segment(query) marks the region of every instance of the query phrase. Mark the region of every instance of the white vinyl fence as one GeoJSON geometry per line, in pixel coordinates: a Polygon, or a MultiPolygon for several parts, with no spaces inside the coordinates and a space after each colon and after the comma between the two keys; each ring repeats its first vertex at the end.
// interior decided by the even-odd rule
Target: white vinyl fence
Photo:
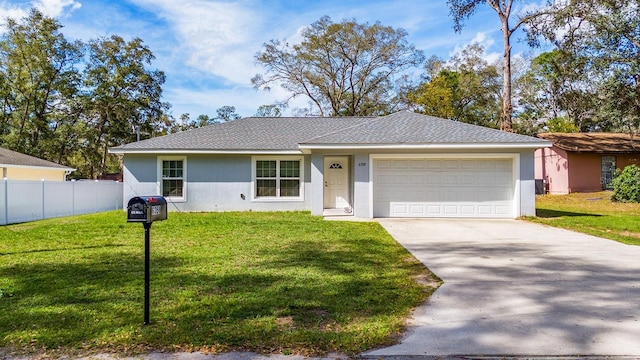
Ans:
{"type": "Polygon", "coordinates": [[[57,217],[77,215],[111,210],[122,209],[123,203],[123,186],[121,182],[107,181],[39,181],[13,180],[0,180],[0,225],[25,222],[57,217]]]}

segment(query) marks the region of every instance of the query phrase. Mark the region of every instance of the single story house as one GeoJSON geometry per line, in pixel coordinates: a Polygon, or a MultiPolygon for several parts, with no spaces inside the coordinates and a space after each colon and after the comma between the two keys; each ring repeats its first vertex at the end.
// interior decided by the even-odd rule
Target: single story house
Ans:
{"type": "Polygon", "coordinates": [[[16,180],[36,180],[59,181],[65,181],[67,175],[76,170],[75,169],[35,157],[10,150],[4,148],[0,148],[0,168],[3,179],[16,180]]]}
{"type": "Polygon", "coordinates": [[[545,140],[404,111],[379,117],[311,117],[245,118],[110,148],[111,153],[123,155],[124,200],[141,195],[163,195],[172,211],[227,211],[306,210],[315,215],[340,214],[361,218],[384,217],[452,217],[511,218],[535,214],[534,150],[552,145],[545,140]]]}
{"type": "Polygon", "coordinates": [[[628,165],[640,163],[640,139],[637,135],[617,133],[544,133],[537,135],[541,138],[552,142],[553,146],[549,148],[541,148],[535,152],[535,178],[544,182],[546,192],[553,194],[568,194],[574,192],[595,192],[609,189],[617,169],[622,169],[628,165]]]}

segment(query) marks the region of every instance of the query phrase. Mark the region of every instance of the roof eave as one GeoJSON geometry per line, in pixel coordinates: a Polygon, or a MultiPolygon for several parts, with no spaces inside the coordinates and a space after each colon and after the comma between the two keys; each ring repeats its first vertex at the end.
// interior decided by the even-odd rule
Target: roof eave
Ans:
{"type": "Polygon", "coordinates": [[[0,167],[13,168],[29,169],[38,170],[50,170],[70,172],[76,171],[76,169],[75,168],[65,167],[64,166],[58,167],[48,166],[28,165],[8,164],[4,164],[0,163],[0,167]]]}
{"type": "Polygon", "coordinates": [[[202,154],[275,154],[286,155],[293,154],[298,155],[302,152],[296,149],[284,150],[269,150],[259,149],[255,150],[249,149],[177,149],[133,149],[111,148],[107,151],[112,154],[124,155],[129,154],[139,154],[143,155],[158,154],[195,154],[193,155],[202,154]]]}
{"type": "Polygon", "coordinates": [[[623,149],[625,150],[613,149],[579,149],[554,145],[557,148],[564,151],[576,153],[582,153],[605,154],[636,154],[640,153],[640,149],[635,150],[623,149]]]}
{"type": "Polygon", "coordinates": [[[539,141],[541,142],[519,143],[443,143],[421,144],[300,144],[299,147],[303,153],[309,153],[313,150],[328,149],[345,149],[374,150],[384,149],[393,150],[444,150],[463,149],[467,150],[480,149],[537,149],[547,147],[551,147],[552,143],[548,141],[539,141]]]}

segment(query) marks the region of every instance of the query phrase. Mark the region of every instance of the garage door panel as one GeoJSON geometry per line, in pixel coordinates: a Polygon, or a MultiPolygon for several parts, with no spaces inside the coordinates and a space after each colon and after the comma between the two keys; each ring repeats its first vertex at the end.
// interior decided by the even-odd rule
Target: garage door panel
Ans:
{"type": "Polygon", "coordinates": [[[488,205],[478,205],[478,214],[482,216],[489,216],[493,214],[494,206],[488,205]]]}
{"type": "Polygon", "coordinates": [[[432,216],[434,216],[442,213],[442,206],[440,205],[427,205],[426,207],[427,211],[427,215],[432,216]]]}
{"type": "Polygon", "coordinates": [[[460,207],[462,215],[475,215],[477,211],[476,210],[476,206],[474,205],[463,205],[460,207]]]}
{"type": "Polygon", "coordinates": [[[392,213],[397,214],[400,216],[408,216],[407,208],[408,206],[407,204],[397,203],[391,203],[392,209],[392,213]]]}
{"type": "Polygon", "coordinates": [[[424,214],[426,209],[425,210],[425,205],[421,204],[416,205],[414,204],[412,205],[410,205],[410,213],[415,216],[417,215],[418,216],[424,214]]]}
{"type": "Polygon", "coordinates": [[[507,171],[511,171],[512,167],[512,165],[511,160],[499,160],[497,161],[496,162],[496,169],[498,170],[507,171]]]}
{"type": "Polygon", "coordinates": [[[375,178],[375,182],[379,184],[380,185],[393,185],[393,175],[377,175],[375,178]]]}
{"type": "Polygon", "coordinates": [[[507,205],[499,205],[495,207],[495,211],[496,215],[503,215],[505,216],[510,215],[511,209],[511,207],[507,205]]]}
{"type": "Polygon", "coordinates": [[[421,185],[421,186],[425,184],[425,179],[426,175],[422,174],[417,174],[419,175],[409,175],[408,180],[409,184],[413,186],[414,185],[421,185]]]}
{"type": "Polygon", "coordinates": [[[466,174],[461,176],[461,180],[460,184],[467,186],[474,186],[476,183],[476,176],[475,176],[471,174],[466,174]]]}
{"type": "Polygon", "coordinates": [[[393,178],[394,185],[399,186],[400,186],[404,185],[408,183],[407,176],[408,175],[395,175],[393,178]]]}
{"type": "Polygon", "coordinates": [[[513,188],[512,159],[374,159],[374,196],[373,203],[375,217],[511,217],[513,213],[513,188]]]}
{"type": "Polygon", "coordinates": [[[439,174],[431,174],[429,173],[425,176],[427,176],[427,183],[430,185],[438,185],[442,183],[441,178],[439,174]]]}
{"type": "Polygon", "coordinates": [[[441,160],[425,160],[426,165],[427,169],[432,170],[442,169],[442,164],[441,160]]]}

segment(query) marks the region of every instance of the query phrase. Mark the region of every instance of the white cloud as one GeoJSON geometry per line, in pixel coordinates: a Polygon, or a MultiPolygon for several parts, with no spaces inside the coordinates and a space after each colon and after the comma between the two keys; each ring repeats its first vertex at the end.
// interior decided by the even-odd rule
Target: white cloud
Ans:
{"type": "MultiPolygon", "coordinates": [[[[174,117],[178,117],[184,113],[189,113],[193,119],[201,114],[214,115],[217,108],[227,105],[236,107],[236,112],[243,117],[249,117],[254,115],[259,106],[278,103],[289,98],[291,94],[279,86],[275,86],[269,91],[259,90],[246,86],[238,86],[231,88],[215,88],[199,89],[180,87],[173,87],[165,90],[163,97],[172,104],[172,113],[174,117]]],[[[288,107],[283,110],[283,116],[289,116],[296,115],[296,110],[307,108],[311,106],[308,98],[304,96],[299,96],[289,100],[288,107]]]]}
{"type": "Polygon", "coordinates": [[[81,3],[74,0],[38,0],[33,2],[33,6],[39,10],[45,15],[51,17],[57,17],[62,16],[63,12],[67,11],[71,12],[80,8],[81,7],[81,3]]]}
{"type": "Polygon", "coordinates": [[[181,57],[180,61],[193,68],[224,79],[233,84],[249,85],[251,77],[260,71],[254,63],[254,54],[260,50],[261,45],[264,40],[260,31],[261,15],[256,13],[252,9],[237,3],[221,2],[213,2],[198,0],[187,2],[180,2],[172,0],[138,0],[137,3],[156,13],[169,24],[179,44],[179,48],[173,51],[175,57],[181,57]]]}
{"type": "Polygon", "coordinates": [[[0,4],[0,19],[4,24],[4,20],[8,18],[16,19],[20,19],[26,16],[27,16],[27,12],[23,9],[18,7],[5,7],[5,4],[0,4]]]}
{"type": "Polygon", "coordinates": [[[485,52],[483,58],[487,63],[492,64],[496,64],[501,61],[502,53],[500,52],[490,52],[491,47],[495,44],[495,39],[491,37],[487,36],[486,32],[478,32],[471,40],[467,42],[462,44],[456,45],[449,55],[452,57],[462,52],[463,49],[470,45],[475,44],[479,44],[484,48],[485,52]]]}
{"type": "MultiPolygon", "coordinates": [[[[199,115],[204,114],[214,117],[216,109],[226,105],[234,106],[237,113],[244,117],[253,116],[260,105],[272,104],[278,101],[286,99],[288,95],[284,90],[278,87],[274,87],[271,91],[257,91],[250,87],[242,87],[210,89],[198,89],[178,87],[174,87],[165,90],[164,95],[165,100],[171,103],[173,107],[172,112],[173,116],[177,118],[184,113],[189,113],[193,120],[199,115]]],[[[285,115],[291,114],[293,108],[306,106],[306,100],[301,97],[291,101],[289,108],[284,111],[285,115]]]]}
{"type": "MultiPolygon", "coordinates": [[[[32,2],[31,5],[41,11],[45,15],[51,17],[58,17],[69,8],[69,12],[80,8],[82,6],[79,2],[72,0],[38,0],[32,2]]],[[[4,19],[11,18],[17,20],[24,18],[28,16],[28,8],[15,5],[14,6],[8,5],[4,2],[0,4],[0,22],[4,23],[4,19]]]]}

